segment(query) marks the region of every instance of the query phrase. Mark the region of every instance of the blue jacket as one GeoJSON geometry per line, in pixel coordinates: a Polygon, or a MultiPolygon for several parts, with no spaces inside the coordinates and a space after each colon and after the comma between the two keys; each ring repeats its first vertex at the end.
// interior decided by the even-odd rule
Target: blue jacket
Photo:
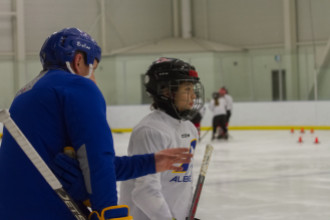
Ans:
{"type": "MultiPolygon", "coordinates": [[[[106,106],[103,96],[94,82],[83,77],[59,70],[50,70],[29,88],[15,98],[10,108],[10,112],[13,119],[46,163],[50,163],[57,154],[63,151],[63,146],[73,146],[77,153],[84,175],[93,210],[101,210],[107,206],[117,205],[117,199],[115,165],[115,155],[112,136],[106,118],[106,106]]],[[[5,128],[0,151],[0,219],[49,220],[74,220],[74,217],[62,201],[43,178],[7,131],[5,128]]],[[[134,166],[128,162],[129,157],[117,158],[116,164],[123,180],[129,176],[140,175],[132,170],[134,166]],[[119,168],[126,164],[130,164],[125,169],[119,168]]]]}

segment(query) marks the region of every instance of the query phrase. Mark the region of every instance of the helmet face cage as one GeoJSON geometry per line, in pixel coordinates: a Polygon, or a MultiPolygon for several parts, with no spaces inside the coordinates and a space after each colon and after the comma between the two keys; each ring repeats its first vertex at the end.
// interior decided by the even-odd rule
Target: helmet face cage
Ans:
{"type": "MultiPolygon", "coordinates": [[[[200,110],[204,105],[204,88],[201,82],[200,82],[196,80],[176,80],[169,83],[169,95],[170,99],[169,101],[172,107],[175,111],[181,120],[189,120],[193,118],[200,110]],[[185,82],[191,82],[193,85],[193,89],[192,94],[193,92],[195,96],[193,106],[189,109],[184,109],[183,111],[179,111],[176,105],[175,104],[175,95],[178,90],[179,86],[185,82]]],[[[189,101],[188,96],[189,96],[193,95],[189,92],[187,92],[187,106],[189,103],[188,104],[189,101]]]]}
{"type": "Polygon", "coordinates": [[[179,119],[188,120],[194,116],[202,107],[204,103],[204,90],[202,85],[199,81],[198,74],[193,66],[179,59],[171,58],[161,57],[150,66],[145,76],[145,86],[148,94],[152,96],[154,100],[153,106],[157,109],[158,108],[165,110],[169,114],[174,117],[179,119]],[[193,94],[187,94],[187,109],[179,111],[175,103],[175,95],[179,87],[183,82],[191,82],[194,86],[193,93],[194,91],[194,103],[191,108],[191,96],[188,100],[188,96],[193,94]]]}

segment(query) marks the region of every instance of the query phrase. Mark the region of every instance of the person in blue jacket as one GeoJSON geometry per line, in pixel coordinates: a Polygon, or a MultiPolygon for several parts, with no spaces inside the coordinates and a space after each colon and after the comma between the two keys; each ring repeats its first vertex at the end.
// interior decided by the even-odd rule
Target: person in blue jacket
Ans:
{"type": "MultiPolygon", "coordinates": [[[[169,155],[174,152],[161,152],[157,154],[143,155],[139,158],[124,157],[120,158],[115,156],[111,131],[106,119],[106,104],[102,94],[95,83],[94,72],[101,59],[101,49],[91,36],[76,28],[66,28],[49,36],[45,41],[40,52],[40,58],[43,68],[39,75],[18,92],[12,103],[9,111],[13,119],[46,163],[50,168],[65,146],[70,146],[74,148],[81,172],[84,178],[85,189],[93,211],[99,213],[107,209],[101,219],[113,219],[116,212],[116,219],[128,219],[127,210],[116,209],[117,203],[116,176],[123,179],[169,169],[174,169],[172,164],[177,156],[169,155]]],[[[67,220],[73,220],[75,217],[39,173],[5,128],[0,149],[0,219],[67,220]]],[[[82,204],[83,198],[76,198],[76,202],[82,204]]],[[[189,160],[188,156],[181,160],[189,160]]],[[[82,191],[78,189],[78,195],[82,191]]],[[[94,214],[93,217],[100,217],[94,214]]]]}

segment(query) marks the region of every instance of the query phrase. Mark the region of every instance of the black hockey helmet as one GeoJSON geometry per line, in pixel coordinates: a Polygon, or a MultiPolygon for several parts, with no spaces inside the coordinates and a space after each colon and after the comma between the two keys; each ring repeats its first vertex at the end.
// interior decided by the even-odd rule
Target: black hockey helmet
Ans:
{"type": "Polygon", "coordinates": [[[214,99],[218,99],[220,97],[220,93],[218,92],[213,92],[212,95],[213,100],[214,99]]]}
{"type": "Polygon", "coordinates": [[[153,107],[165,110],[169,114],[174,117],[179,119],[188,120],[192,118],[196,112],[201,109],[204,104],[204,90],[203,86],[200,82],[197,72],[194,67],[188,63],[176,58],[170,58],[162,57],[155,61],[154,61],[147,71],[145,77],[145,84],[146,90],[149,95],[153,97],[154,101],[153,107]],[[192,82],[194,85],[194,92],[196,96],[192,109],[180,112],[174,105],[174,96],[173,94],[177,91],[178,87],[182,82],[192,82]],[[163,90],[168,87],[171,95],[164,95],[163,90]]]}

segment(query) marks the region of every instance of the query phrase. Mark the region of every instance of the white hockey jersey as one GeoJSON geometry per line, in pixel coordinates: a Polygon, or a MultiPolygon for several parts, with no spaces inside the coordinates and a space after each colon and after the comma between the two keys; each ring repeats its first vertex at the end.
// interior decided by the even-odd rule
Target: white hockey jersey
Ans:
{"type": "Polygon", "coordinates": [[[232,111],[233,107],[233,99],[229,94],[225,94],[224,97],[227,103],[227,110],[232,111]]]}
{"type": "MultiPolygon", "coordinates": [[[[125,204],[129,206],[131,214],[135,220],[168,220],[175,218],[178,220],[183,220],[187,217],[192,199],[193,189],[193,180],[192,175],[193,161],[189,164],[180,164],[183,168],[182,172],[167,171],[135,179],[122,182],[120,189],[119,204],[125,204]]],[[[198,133],[194,125],[189,121],[180,121],[159,110],[155,110],[144,118],[133,130],[130,140],[128,150],[128,155],[132,155],[159,152],[158,151],[169,148],[183,147],[190,148],[191,153],[194,153],[197,142],[198,133]]]]}
{"type": "Polygon", "coordinates": [[[217,105],[215,105],[215,103],[214,99],[211,100],[209,104],[209,108],[213,114],[213,116],[222,115],[226,115],[227,113],[227,103],[224,97],[220,97],[218,100],[219,104],[217,105]]]}

